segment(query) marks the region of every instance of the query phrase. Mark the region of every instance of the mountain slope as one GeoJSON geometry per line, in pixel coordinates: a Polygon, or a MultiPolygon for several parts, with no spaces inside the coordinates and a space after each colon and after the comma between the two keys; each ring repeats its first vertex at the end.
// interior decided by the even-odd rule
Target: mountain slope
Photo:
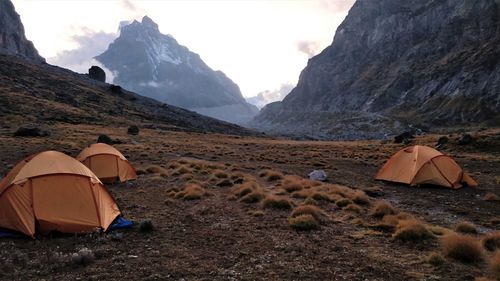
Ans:
{"type": "Polygon", "coordinates": [[[24,28],[19,15],[16,12],[14,6],[10,0],[0,0],[0,54],[4,54],[15,55],[39,62],[45,62],[45,59],[39,55],[32,42],[27,39],[25,35],[24,28]]]}
{"type": "Polygon", "coordinates": [[[159,102],[121,89],[89,78],[85,75],[75,73],[68,70],[46,64],[41,64],[19,59],[13,56],[0,55],[0,111],[0,115],[3,120],[12,125],[20,125],[26,123],[38,123],[49,124],[53,122],[59,122],[75,124],[96,124],[110,126],[128,126],[134,124],[143,127],[162,128],[168,130],[176,130],[200,132],[209,132],[244,135],[251,135],[256,133],[238,126],[203,116],[193,112],[159,102]]]}
{"type": "Polygon", "coordinates": [[[310,60],[301,74],[297,87],[281,102],[268,105],[252,122],[252,126],[263,130],[281,133],[309,135],[327,138],[366,138],[377,137],[396,132],[409,125],[427,127],[461,126],[475,124],[500,126],[500,20],[499,1],[489,0],[467,1],[443,0],[412,0],[408,1],[390,0],[373,1],[369,0],[358,0],[337,30],[333,43],[320,54],[310,60]]]}
{"type": "Polygon", "coordinates": [[[239,123],[250,120],[258,111],[255,107],[247,103],[242,96],[238,86],[220,71],[214,71],[203,62],[199,56],[178,43],[172,36],[161,34],[156,23],[146,16],[140,22],[135,21],[128,25],[121,27],[120,35],[109,47],[104,53],[95,58],[116,74],[114,82],[119,84],[130,90],[166,103],[201,112],[227,121],[239,123]]]}

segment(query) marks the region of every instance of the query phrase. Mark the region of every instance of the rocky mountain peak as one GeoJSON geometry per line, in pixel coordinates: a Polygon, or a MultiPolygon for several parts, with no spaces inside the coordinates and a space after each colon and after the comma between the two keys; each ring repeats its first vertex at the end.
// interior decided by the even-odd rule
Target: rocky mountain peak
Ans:
{"type": "Polygon", "coordinates": [[[25,35],[25,31],[19,15],[17,13],[14,6],[10,0],[0,0],[0,54],[15,55],[38,62],[45,62],[45,59],[39,55],[32,42],[27,39],[25,35]]]}
{"type": "Polygon", "coordinates": [[[301,73],[298,84],[282,102],[264,109],[254,121],[253,126],[269,132],[305,135],[324,138],[380,138],[412,126],[426,128],[474,125],[499,125],[500,115],[500,54],[500,2],[492,0],[462,1],[449,0],[357,0],[345,20],[338,28],[332,44],[316,56],[310,59],[307,66],[301,73]]]}
{"type": "Polygon", "coordinates": [[[166,103],[182,107],[226,121],[238,123],[246,122],[256,114],[259,109],[246,103],[237,85],[221,71],[215,71],[205,64],[198,54],[181,45],[170,35],[162,34],[153,20],[146,16],[140,22],[134,21],[127,25],[122,25],[119,36],[108,48],[104,53],[96,57],[104,66],[115,73],[115,82],[130,90],[166,103]]]}

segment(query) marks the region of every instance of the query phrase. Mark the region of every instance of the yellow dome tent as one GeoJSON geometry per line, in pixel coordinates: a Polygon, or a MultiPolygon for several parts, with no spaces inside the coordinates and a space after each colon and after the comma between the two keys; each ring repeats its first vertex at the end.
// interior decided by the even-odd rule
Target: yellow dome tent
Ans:
{"type": "Polygon", "coordinates": [[[462,184],[465,183],[469,186],[477,186],[477,183],[466,173],[462,169],[453,159],[430,147],[416,145],[402,149],[390,158],[379,171],[375,178],[378,180],[382,180],[408,184],[412,186],[424,184],[430,184],[443,186],[455,189],[462,187],[462,184]]]}
{"type": "Polygon", "coordinates": [[[33,237],[36,231],[45,234],[55,230],[66,233],[77,233],[90,232],[101,227],[105,232],[109,226],[120,213],[117,205],[110,194],[95,175],[86,167],[75,159],[60,152],[52,151],[46,151],[26,158],[15,166],[0,183],[0,227],[18,231],[33,237]]]}
{"type": "Polygon", "coordinates": [[[81,162],[96,174],[100,180],[106,183],[111,183],[118,180],[122,182],[135,179],[137,178],[136,171],[125,157],[116,149],[108,144],[101,143],[97,143],[91,145],[83,150],[77,157],[77,160],[81,162]]]}

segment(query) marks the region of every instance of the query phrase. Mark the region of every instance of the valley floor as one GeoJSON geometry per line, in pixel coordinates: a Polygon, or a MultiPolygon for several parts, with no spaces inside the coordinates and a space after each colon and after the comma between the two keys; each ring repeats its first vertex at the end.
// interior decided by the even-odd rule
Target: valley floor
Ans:
{"type": "MultiPolygon", "coordinates": [[[[94,142],[99,134],[106,134],[124,143],[116,145],[138,170],[140,179],[132,182],[108,186],[126,218],[139,222],[150,218],[155,228],[152,232],[143,232],[138,228],[114,231],[108,234],[57,235],[35,239],[0,239],[0,278],[14,280],[42,279],[69,280],[380,280],[470,280],[482,276],[493,277],[486,264],[492,253],[485,253],[485,261],[468,265],[448,258],[441,266],[431,266],[426,259],[433,252],[440,252],[439,231],[434,232],[437,238],[413,242],[402,242],[392,237],[392,232],[380,227],[380,220],[371,216],[371,209],[380,200],[387,200],[399,211],[404,212],[431,225],[452,229],[461,221],[473,222],[481,234],[500,229],[500,202],[482,200],[486,193],[500,194],[500,130],[480,131],[475,144],[460,146],[450,137],[451,143],[440,150],[450,155],[479,182],[479,187],[454,190],[427,187],[417,188],[375,181],[373,177],[384,162],[404,145],[371,141],[347,142],[310,142],[279,139],[204,134],[143,129],[138,136],[127,135],[127,129],[78,125],[54,124],[49,138],[15,138],[11,135],[16,128],[5,126],[0,131],[0,174],[5,175],[12,166],[31,153],[53,149],[75,156],[86,146],[94,142]],[[307,201],[321,208],[319,229],[304,231],[294,230],[288,223],[293,208],[271,208],[258,199],[247,204],[237,189],[241,184],[249,181],[257,184],[256,194],[266,198],[276,195],[297,207],[307,201]],[[356,209],[341,208],[335,202],[353,195],[359,189],[373,196],[356,209]],[[71,262],[71,254],[83,248],[94,251],[95,261],[87,266],[76,265],[71,262]],[[324,169],[328,175],[328,184],[323,186],[294,176],[306,177],[313,169],[324,169]],[[183,200],[183,188],[188,183],[200,185],[202,191],[198,200],[183,200]],[[304,186],[318,192],[307,199],[297,193],[304,186]],[[288,192],[286,187],[293,181],[302,186],[288,192]]],[[[439,135],[417,137],[414,143],[434,146],[439,135]]]]}

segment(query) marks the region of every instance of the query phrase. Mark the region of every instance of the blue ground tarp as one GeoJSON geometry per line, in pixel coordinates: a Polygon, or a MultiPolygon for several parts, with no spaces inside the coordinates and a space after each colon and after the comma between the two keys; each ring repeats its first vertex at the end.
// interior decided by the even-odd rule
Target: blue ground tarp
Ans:
{"type": "Polygon", "coordinates": [[[118,229],[128,229],[132,228],[134,224],[133,221],[128,220],[122,217],[122,216],[118,216],[108,228],[107,231],[112,231],[118,229]]]}
{"type": "Polygon", "coordinates": [[[26,236],[18,232],[10,230],[0,228],[0,238],[17,238],[26,237],[26,236]]]}

